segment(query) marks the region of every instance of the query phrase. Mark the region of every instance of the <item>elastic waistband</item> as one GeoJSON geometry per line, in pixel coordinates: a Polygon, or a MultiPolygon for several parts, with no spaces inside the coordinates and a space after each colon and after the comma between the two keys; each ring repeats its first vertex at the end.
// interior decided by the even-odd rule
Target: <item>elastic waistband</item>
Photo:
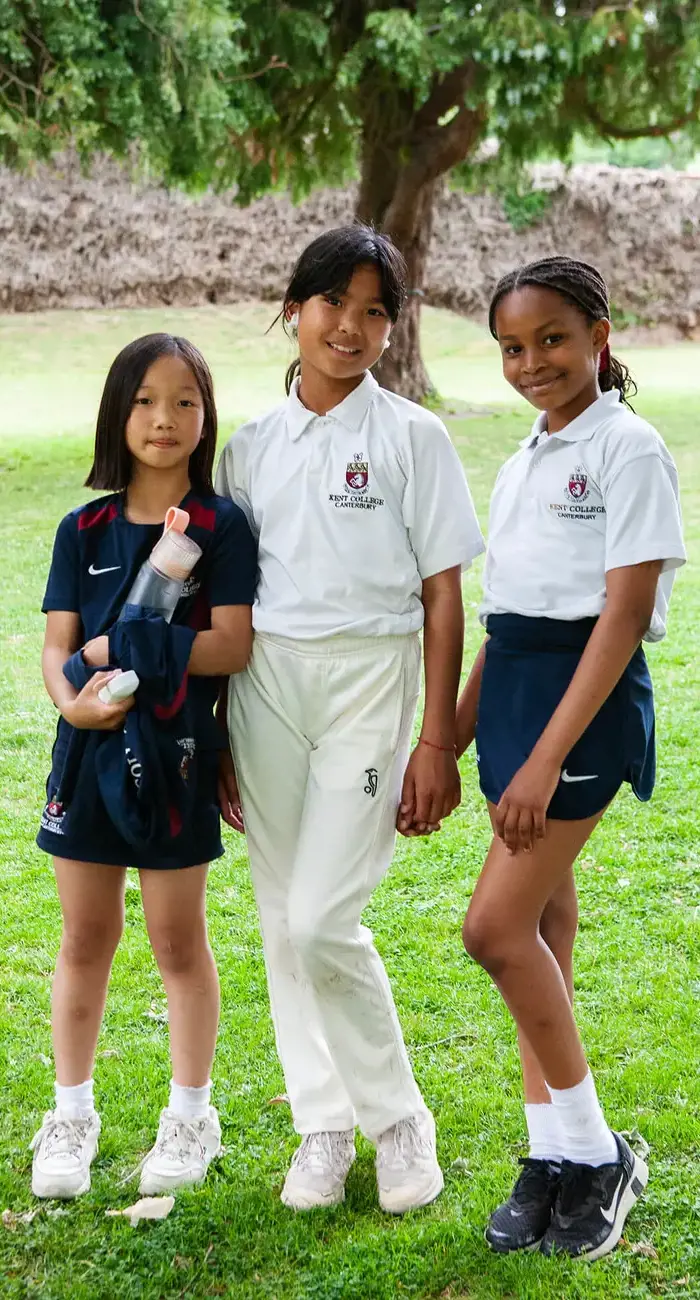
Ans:
{"type": "Polygon", "coordinates": [[[401,650],[419,641],[419,633],[378,636],[355,636],[343,635],[314,639],[289,638],[266,632],[255,632],[254,641],[266,644],[287,652],[310,658],[328,658],[366,653],[373,653],[381,649],[401,650]]]}
{"type": "Polygon", "coordinates": [[[584,648],[597,621],[596,616],[574,620],[559,620],[547,618],[536,618],[515,614],[492,614],[487,617],[486,629],[490,638],[504,647],[525,650],[578,650],[584,648]]]}

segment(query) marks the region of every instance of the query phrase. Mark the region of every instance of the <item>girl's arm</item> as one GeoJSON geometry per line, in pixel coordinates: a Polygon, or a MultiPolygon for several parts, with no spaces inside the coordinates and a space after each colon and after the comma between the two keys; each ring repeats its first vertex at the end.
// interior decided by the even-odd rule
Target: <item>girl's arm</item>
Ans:
{"type": "MultiPolygon", "coordinates": [[[[199,632],[194,639],[188,665],[188,673],[197,676],[226,676],[241,671],[247,663],[252,645],[252,624],[251,607],[247,605],[214,606],[211,611],[211,629],[199,632]]],[[[88,665],[98,667],[108,662],[109,648],[108,636],[104,635],[87,642],[83,649],[83,658],[88,665]]]]}
{"type": "Polygon", "coordinates": [[[479,650],[475,659],[466,684],[457,704],[456,717],[456,754],[459,759],[469,747],[474,740],[476,727],[478,704],[485,657],[486,639],[479,650]]]}
{"type": "Polygon", "coordinates": [[[81,639],[81,623],[78,613],[52,610],[48,612],[42,656],[42,671],[47,692],[55,705],[67,722],[78,729],[113,730],[121,726],[125,715],[134,702],[133,697],[109,705],[98,699],[98,690],[115,674],[111,672],[97,673],[79,693],[63,675],[63,666],[79,647],[81,639]]]}
{"type": "Polygon", "coordinates": [[[606,577],[606,604],[595,626],[567,690],[525,764],[520,768],[501,798],[496,813],[496,830],[511,852],[530,851],[534,840],[544,837],[547,807],[560,779],[561,769],[567,755],[586,729],[616,685],[650,625],[662,560],[608,570],[606,577]]]}
{"type": "Polygon", "coordinates": [[[455,712],[462,658],[464,621],[460,565],[428,577],[422,585],[422,600],[425,612],[424,635],[425,705],[420,738],[406,769],[397,825],[400,831],[423,830],[438,823],[458,806],[461,796],[460,780],[455,757],[455,712]]]}
{"type": "Polygon", "coordinates": [[[218,797],[222,818],[227,824],[240,833],[244,833],[244,825],[236,774],[228,738],[227,708],[229,683],[226,679],[221,686],[215,712],[216,721],[226,736],[226,746],[219,751],[218,797]]]}
{"type": "Polygon", "coordinates": [[[222,605],[211,608],[211,629],[198,633],[193,643],[188,666],[189,674],[199,676],[227,676],[242,671],[247,664],[252,647],[252,613],[250,605],[222,605]]]}

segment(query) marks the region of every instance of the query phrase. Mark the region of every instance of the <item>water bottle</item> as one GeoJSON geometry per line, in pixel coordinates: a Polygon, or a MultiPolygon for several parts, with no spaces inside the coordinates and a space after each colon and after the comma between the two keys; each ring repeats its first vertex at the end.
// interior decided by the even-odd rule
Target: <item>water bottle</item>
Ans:
{"type": "Polygon", "coordinates": [[[187,512],[176,507],[171,507],[166,515],[164,531],[147,559],[141,567],[127,596],[126,605],[146,606],[170,622],[183,590],[184,584],[202,553],[201,548],[184,532],[190,521],[187,512]]]}

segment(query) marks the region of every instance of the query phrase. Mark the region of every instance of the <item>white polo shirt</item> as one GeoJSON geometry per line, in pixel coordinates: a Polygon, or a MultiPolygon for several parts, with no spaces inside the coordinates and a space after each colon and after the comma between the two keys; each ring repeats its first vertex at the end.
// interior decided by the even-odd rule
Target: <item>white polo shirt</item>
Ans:
{"type": "Polygon", "coordinates": [[[686,561],[675,464],[657,431],[625,406],[616,390],[604,394],[561,431],[548,435],[545,415],[540,415],[521,447],[500,470],[492,495],[481,620],[494,612],[570,620],[599,615],[605,605],[607,570],[654,560],[663,560],[652,621],[645,640],[658,641],[665,635],[667,610],[676,569],[686,561]]]}
{"type": "Polygon", "coordinates": [[[242,506],[259,543],[259,585],[253,615],[256,630],[305,640],[345,634],[362,636],[408,634],[422,627],[424,612],[420,597],[422,580],[454,566],[466,567],[485,548],[462,466],[444,425],[432,412],[382,389],[369,373],[345,400],[322,417],[314,414],[299,401],[296,384],[286,402],[238,430],[224,448],[217,471],[216,490],[242,506]]]}

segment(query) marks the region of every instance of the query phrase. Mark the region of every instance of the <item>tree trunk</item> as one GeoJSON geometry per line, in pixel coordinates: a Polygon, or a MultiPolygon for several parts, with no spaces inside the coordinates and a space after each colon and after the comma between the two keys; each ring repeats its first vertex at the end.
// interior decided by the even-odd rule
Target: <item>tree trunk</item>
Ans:
{"type": "Polygon", "coordinates": [[[428,256],[433,229],[435,201],[450,168],[468,156],[480,137],[486,117],[485,108],[467,109],[464,98],[474,75],[474,65],[467,63],[436,82],[426,103],[417,112],[410,96],[369,77],[361,90],[364,114],[361,180],[355,216],[389,235],[404,255],[408,269],[408,298],[391,337],[391,344],[373,371],[383,387],[420,402],[434,391],[422,358],[420,343],[420,321],[428,256]]]}
{"type": "Polygon", "coordinates": [[[408,296],[398,321],[392,332],[390,345],[374,369],[374,374],[381,385],[418,403],[435,391],[422,358],[420,339],[421,308],[423,302],[426,266],[433,229],[435,197],[440,183],[432,180],[416,192],[414,209],[410,223],[411,235],[393,230],[385,223],[383,228],[400,247],[408,266],[408,296]]]}

